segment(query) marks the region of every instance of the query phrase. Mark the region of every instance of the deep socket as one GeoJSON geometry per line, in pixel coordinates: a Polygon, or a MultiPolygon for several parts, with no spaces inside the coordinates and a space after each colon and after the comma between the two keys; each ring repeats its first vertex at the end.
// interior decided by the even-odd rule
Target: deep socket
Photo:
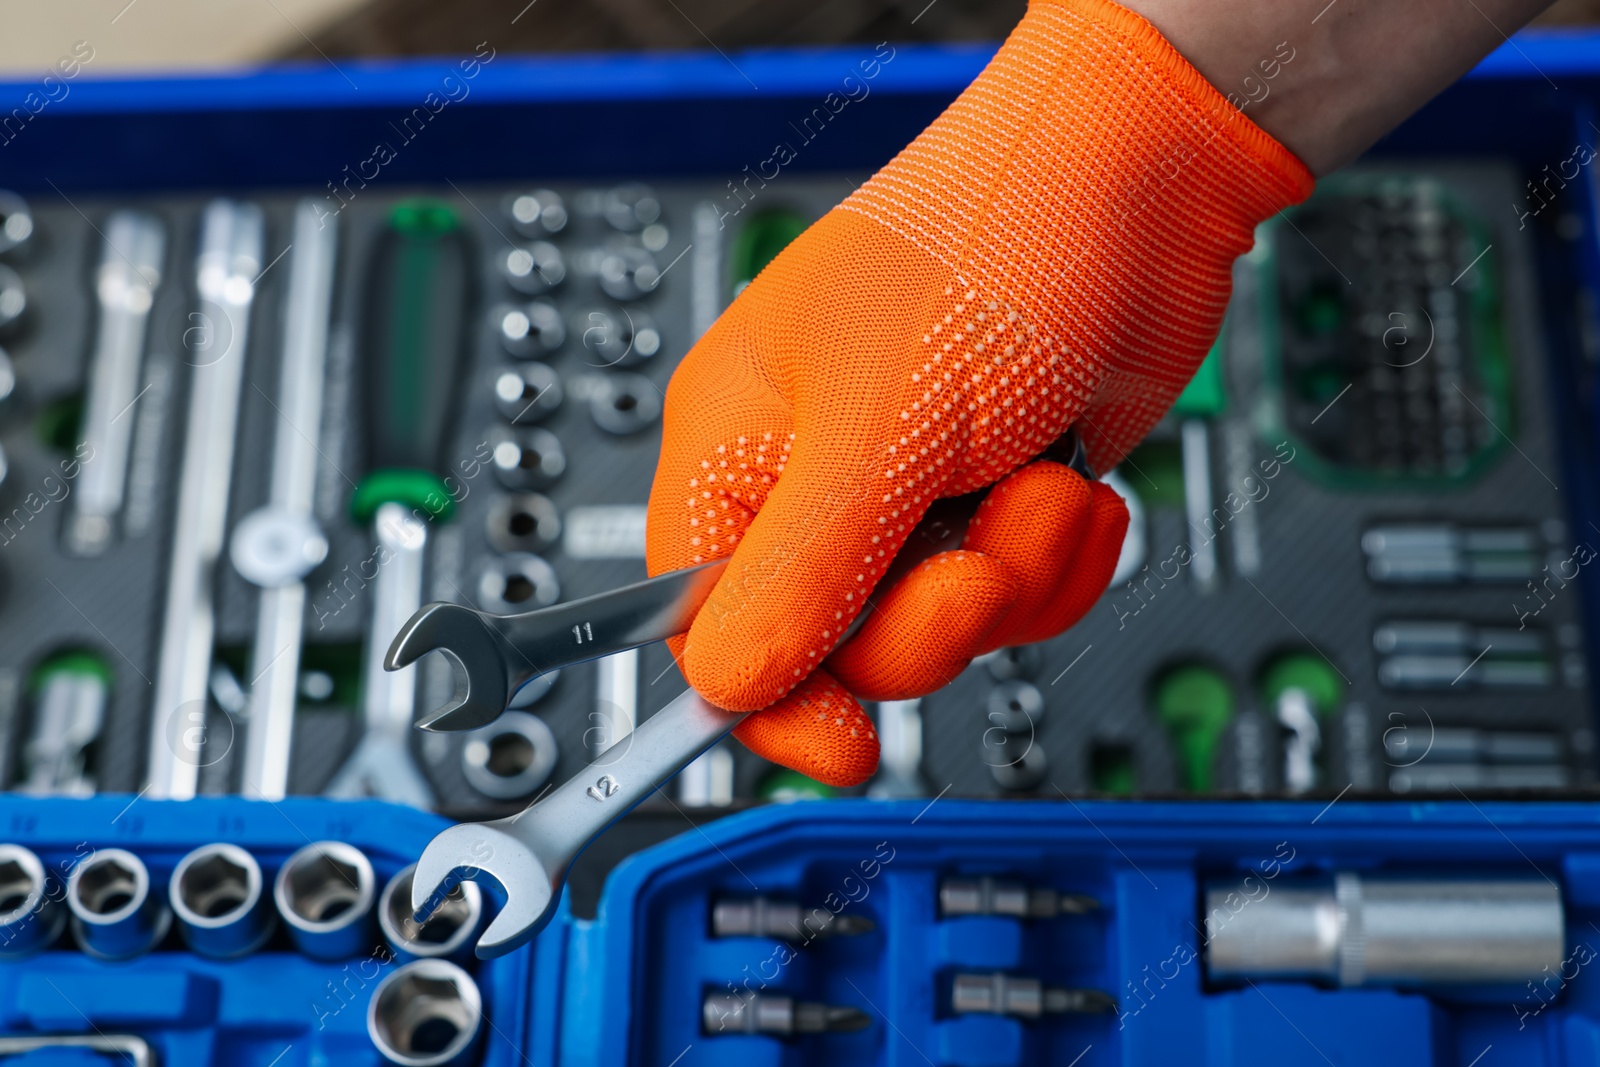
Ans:
{"type": "Polygon", "coordinates": [[[276,877],[274,891],[275,904],[299,950],[310,957],[327,960],[348,958],[373,948],[371,920],[375,896],[375,875],[369,859],[358,849],[342,842],[324,841],[306,845],[288,858],[276,877]]]}
{"type": "Polygon", "coordinates": [[[1395,985],[1523,982],[1559,969],[1565,951],[1564,914],[1559,888],[1543,878],[1472,878],[1375,876],[1343,871],[1319,878],[1252,884],[1255,878],[1218,880],[1206,886],[1206,964],[1212,980],[1306,979],[1344,987],[1395,985]]]}
{"type": "Polygon", "coordinates": [[[450,958],[466,954],[475,936],[483,914],[482,892],[475,882],[464,881],[448,894],[426,923],[420,925],[414,921],[410,900],[415,863],[401,870],[388,881],[381,895],[378,907],[378,919],[383,936],[402,963],[421,958],[450,958]]]}
{"type": "Polygon", "coordinates": [[[195,953],[213,958],[231,958],[258,950],[273,933],[274,915],[265,898],[263,876],[257,860],[242,848],[228,843],[211,843],[195,849],[179,860],[169,885],[169,900],[184,940],[195,953]]]}
{"type": "Polygon", "coordinates": [[[480,1037],[483,1019],[481,994],[472,978],[457,965],[442,959],[420,959],[395,970],[377,986],[369,1003],[367,1020],[369,1036],[384,1059],[398,1067],[455,1067],[470,1060],[480,1037]]]}
{"type": "Polygon", "coordinates": [[[39,857],[29,849],[13,844],[0,844],[0,959],[9,960],[18,959],[50,947],[60,935],[67,913],[50,894],[47,872],[39,857]]]}
{"type": "Polygon", "coordinates": [[[76,865],[67,884],[67,903],[72,915],[72,933],[85,953],[106,960],[123,960],[148,952],[163,940],[171,924],[171,913],[160,896],[152,891],[150,875],[143,861],[130,852],[115,848],[97,850],[76,865]]]}

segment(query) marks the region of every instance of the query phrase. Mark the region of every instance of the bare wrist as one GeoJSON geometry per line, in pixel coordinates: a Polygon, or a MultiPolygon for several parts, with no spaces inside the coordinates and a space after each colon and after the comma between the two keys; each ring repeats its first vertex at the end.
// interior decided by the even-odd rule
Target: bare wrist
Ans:
{"type": "Polygon", "coordinates": [[[1550,3],[1545,0],[1435,0],[1120,0],[1124,6],[1148,19],[1208,81],[1319,176],[1349,161],[1462,74],[1550,3]]]}

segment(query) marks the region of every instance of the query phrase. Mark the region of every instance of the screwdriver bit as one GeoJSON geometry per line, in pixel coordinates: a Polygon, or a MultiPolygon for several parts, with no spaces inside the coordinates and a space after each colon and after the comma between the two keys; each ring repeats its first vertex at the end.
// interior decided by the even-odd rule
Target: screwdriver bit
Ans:
{"type": "Polygon", "coordinates": [[[1098,901],[1086,895],[1063,893],[1047,888],[1031,887],[1018,883],[986,878],[948,878],[941,881],[939,888],[940,913],[944,917],[998,915],[1021,919],[1050,918],[1060,915],[1083,914],[1099,908],[1098,901]]]}
{"type": "Polygon", "coordinates": [[[820,906],[804,913],[798,903],[758,896],[720,900],[713,907],[711,921],[712,937],[757,937],[802,943],[821,938],[836,936],[857,936],[875,930],[875,924],[867,917],[834,913],[820,906]]]}
{"type": "Polygon", "coordinates": [[[818,1033],[839,1033],[859,1031],[870,1023],[869,1015],[856,1008],[801,1001],[782,995],[753,994],[747,997],[735,993],[711,992],[706,994],[702,1007],[702,1024],[706,1035],[737,1034],[761,1034],[784,1037],[818,1033]]]}
{"type": "Polygon", "coordinates": [[[1036,1019],[1045,1014],[1083,1013],[1098,1014],[1111,1010],[1115,1005],[1115,999],[1101,990],[1046,986],[1037,979],[1016,977],[997,972],[990,974],[963,973],[955,975],[952,984],[951,1009],[954,1014],[982,1013],[1036,1019]]]}

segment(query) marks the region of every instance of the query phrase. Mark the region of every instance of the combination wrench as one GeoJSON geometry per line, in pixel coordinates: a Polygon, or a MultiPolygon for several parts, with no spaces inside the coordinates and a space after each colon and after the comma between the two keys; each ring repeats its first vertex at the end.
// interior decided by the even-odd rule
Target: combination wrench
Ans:
{"type": "Polygon", "coordinates": [[[424,850],[413,877],[412,904],[418,921],[425,921],[463,879],[487,875],[500,883],[506,902],[477,944],[476,955],[487,960],[510,952],[531,940],[549,921],[573,860],[589,842],[652,793],[659,785],[732,730],[743,716],[713,707],[690,688],[601,755],[587,769],[517,815],[487,823],[457,824],[437,835],[424,850]]]}
{"type": "MultiPolygon", "coordinates": [[[[517,815],[491,822],[454,825],[433,838],[419,859],[411,888],[416,921],[423,923],[462,881],[486,876],[499,884],[507,902],[476,945],[479,958],[499,957],[527,943],[550,921],[570,866],[582,849],[672,776],[727,735],[743,716],[714,707],[690,688],[599,756],[583,771],[517,815]]],[[[464,678],[448,707],[428,721],[434,729],[466,729],[492,722],[521,678],[685,632],[728,563],[720,561],[670,573],[604,594],[518,616],[496,617],[454,605],[432,604],[418,612],[397,635],[384,662],[388,670],[402,669],[430,651],[445,652],[464,678]]],[[[959,544],[977,501],[977,493],[931,507],[884,581],[887,585],[921,560],[959,544]]],[[[1071,432],[1050,449],[1080,473],[1092,478],[1080,441],[1071,432]]]]}

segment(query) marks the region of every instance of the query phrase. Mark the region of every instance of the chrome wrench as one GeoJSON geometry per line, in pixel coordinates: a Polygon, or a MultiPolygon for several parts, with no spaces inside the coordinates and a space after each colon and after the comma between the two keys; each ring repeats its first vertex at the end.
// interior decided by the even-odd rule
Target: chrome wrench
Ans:
{"type": "MultiPolygon", "coordinates": [[[[365,731],[357,747],[329,785],[326,795],[347,798],[374,796],[424,809],[433,806],[433,790],[411,756],[409,741],[415,708],[416,670],[411,667],[390,672],[376,655],[367,655],[363,674],[365,731]]],[[[379,546],[377,573],[373,583],[372,634],[389,633],[419,609],[421,597],[427,528],[423,521],[400,503],[385,503],[377,509],[375,525],[379,546]]]]}
{"type": "Polygon", "coordinates": [[[328,542],[314,520],[314,490],[319,458],[318,439],[323,413],[323,384],[337,250],[337,225],[326,223],[320,200],[306,199],[296,206],[284,323],[283,355],[276,408],[280,419],[275,434],[269,503],[239,520],[229,547],[234,566],[246,579],[261,587],[252,663],[256,676],[250,687],[248,724],[241,789],[245,798],[277,800],[286,796],[306,605],[305,577],[327,555],[328,542]]]}
{"type": "MultiPolygon", "coordinates": [[[[413,877],[412,900],[416,921],[423,923],[461,881],[486,876],[499,884],[507,902],[476,945],[479,958],[496,958],[529,942],[549,921],[573,860],[594,838],[733,729],[743,716],[714,707],[690,689],[600,755],[585,770],[515,816],[486,823],[454,825],[437,835],[424,850],[413,877]]],[[[685,631],[727,564],[720,562],[679,571],[570,604],[503,618],[452,605],[434,604],[418,612],[394,640],[385,663],[387,670],[407,668],[428,651],[442,651],[460,667],[467,685],[445,709],[430,720],[436,729],[469,729],[445,717],[466,710],[469,716],[494,708],[484,693],[508,696],[515,679],[515,657],[549,656],[544,669],[555,669],[685,631]]],[[[941,515],[930,511],[921,544],[906,554],[906,563],[960,543],[973,501],[962,497],[941,515]]],[[[1092,477],[1075,433],[1068,435],[1068,464],[1092,477]]]]}
{"type": "Polygon", "coordinates": [[[422,729],[442,731],[472,730],[493,723],[521,687],[545,671],[605,657],[685,632],[728,564],[724,559],[696,567],[674,571],[616,590],[524,614],[498,616],[455,604],[439,602],[424,606],[401,625],[384,658],[384,670],[400,671],[430,652],[441,651],[458,669],[455,695],[447,705],[416,724],[422,729]]]}
{"type": "Polygon", "coordinates": [[[572,862],[585,846],[679,770],[726,735],[743,717],[712,706],[691,689],[686,691],[605,752],[584,771],[517,815],[492,822],[452,826],[433,838],[422,854],[413,877],[412,902],[418,921],[424,921],[463,879],[477,880],[483,874],[498,882],[506,897],[504,906],[477,943],[476,955],[486,959],[505,955],[531,940],[548,923],[572,862]]]}
{"type": "MultiPolygon", "coordinates": [[[[686,632],[729,563],[725,559],[666,573],[621,589],[527,613],[500,616],[442,601],[425,605],[398,630],[384,659],[384,669],[396,672],[431,652],[443,652],[456,669],[457,686],[450,702],[416,724],[423,729],[439,731],[469,730],[486,726],[497,718],[520,688],[544,672],[611,655],[686,632]]],[[[899,556],[896,570],[882,580],[887,584],[920,559],[959,544],[976,500],[961,498],[937,502],[918,527],[918,535],[899,556]]],[[[1077,432],[1070,430],[1043,457],[1059,460],[1090,479],[1094,478],[1077,432]]]]}
{"type": "Polygon", "coordinates": [[[262,268],[263,216],[257,205],[217,199],[204,212],[197,269],[200,341],[189,355],[193,368],[188,416],[149,741],[148,794],[153,798],[183,799],[195,796],[203,754],[208,684],[215,632],[214,591],[215,567],[223,547],[250,314],[257,278],[262,268]]]}

